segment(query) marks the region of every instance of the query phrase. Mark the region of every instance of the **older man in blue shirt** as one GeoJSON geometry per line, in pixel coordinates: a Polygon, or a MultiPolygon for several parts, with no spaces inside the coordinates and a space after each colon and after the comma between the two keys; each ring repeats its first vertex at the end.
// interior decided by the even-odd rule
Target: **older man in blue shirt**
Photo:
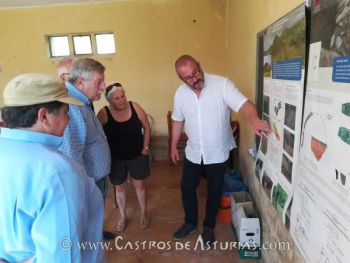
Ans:
{"type": "MultiPolygon", "coordinates": [[[[74,97],[84,104],[82,107],[70,106],[69,113],[71,120],[64,133],[64,140],[59,150],[68,156],[76,160],[85,168],[88,175],[93,178],[96,184],[99,188],[105,197],[108,185],[107,176],[110,172],[111,164],[111,160],[110,151],[107,140],[102,127],[91,107],[93,101],[100,99],[100,95],[105,90],[104,75],[105,67],[97,61],[87,58],[82,58],[74,61],[71,66],[70,75],[66,84],[70,96],[74,97]]],[[[104,232],[104,239],[110,239],[115,236],[109,232],[104,232]]]]}
{"type": "Polygon", "coordinates": [[[67,104],[81,104],[78,100],[69,97],[63,83],[57,79],[47,75],[30,73],[18,76],[7,84],[4,91],[4,106],[1,111],[6,128],[1,128],[0,139],[0,165],[1,169],[0,184],[2,188],[0,192],[0,261],[11,262],[18,262],[26,260],[37,262],[104,262],[105,258],[102,249],[80,249],[82,243],[89,242],[97,244],[102,241],[103,211],[101,206],[102,197],[94,182],[86,173],[83,167],[73,160],[61,154],[57,149],[61,143],[64,130],[69,120],[67,104]]]}

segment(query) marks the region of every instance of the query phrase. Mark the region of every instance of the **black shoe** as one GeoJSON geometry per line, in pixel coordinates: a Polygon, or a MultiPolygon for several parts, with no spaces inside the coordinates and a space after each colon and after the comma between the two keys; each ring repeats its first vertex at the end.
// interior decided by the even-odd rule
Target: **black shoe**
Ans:
{"type": "Polygon", "coordinates": [[[107,231],[103,231],[103,239],[106,240],[111,240],[115,238],[115,235],[112,233],[107,231]]]}
{"type": "Polygon", "coordinates": [[[212,228],[204,227],[202,235],[203,242],[205,246],[210,247],[212,246],[215,241],[214,229],[212,228]]]}
{"type": "Polygon", "coordinates": [[[186,223],[183,225],[174,233],[173,238],[175,240],[180,240],[184,238],[190,234],[194,233],[196,230],[196,226],[193,226],[189,224],[186,223]]]}

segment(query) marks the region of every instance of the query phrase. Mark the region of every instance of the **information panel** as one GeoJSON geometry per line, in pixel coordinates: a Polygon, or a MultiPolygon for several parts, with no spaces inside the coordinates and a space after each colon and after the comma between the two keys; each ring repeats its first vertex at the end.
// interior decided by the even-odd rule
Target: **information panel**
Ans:
{"type": "Polygon", "coordinates": [[[263,118],[269,122],[273,132],[267,136],[262,136],[256,162],[256,175],[259,179],[272,204],[281,215],[288,230],[290,226],[290,211],[296,175],[296,164],[298,159],[300,135],[302,118],[302,110],[304,83],[306,21],[305,20],[305,7],[302,5],[297,8],[264,30],[263,34],[264,52],[263,79],[263,118]]]}
{"type": "Polygon", "coordinates": [[[350,110],[350,11],[348,0],[323,0],[321,1],[312,1],[311,24],[311,39],[304,113],[300,150],[300,154],[295,185],[293,205],[291,209],[291,224],[290,231],[306,262],[337,262],[345,263],[350,262],[350,110]]]}

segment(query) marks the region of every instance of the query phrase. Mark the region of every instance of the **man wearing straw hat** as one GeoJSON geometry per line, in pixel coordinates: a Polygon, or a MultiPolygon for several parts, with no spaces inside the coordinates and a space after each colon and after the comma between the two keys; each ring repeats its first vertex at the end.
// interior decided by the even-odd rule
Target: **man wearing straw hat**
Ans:
{"type": "Polygon", "coordinates": [[[60,80],[44,74],[31,73],[17,76],[6,85],[3,96],[5,106],[1,110],[2,118],[7,128],[1,128],[0,139],[0,164],[1,170],[0,183],[1,187],[0,196],[0,262],[19,262],[23,261],[46,262],[105,262],[102,249],[79,249],[82,242],[101,242],[102,238],[103,216],[102,197],[92,178],[88,177],[83,167],[73,160],[65,156],[57,150],[62,141],[64,130],[69,121],[68,110],[68,104],[82,105],[79,101],[69,96],[64,85],[60,80]]]}

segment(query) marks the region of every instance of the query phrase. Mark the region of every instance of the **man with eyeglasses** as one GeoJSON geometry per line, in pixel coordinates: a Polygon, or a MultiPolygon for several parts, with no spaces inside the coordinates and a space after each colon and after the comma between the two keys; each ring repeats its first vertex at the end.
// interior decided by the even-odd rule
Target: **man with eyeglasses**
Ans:
{"type": "MultiPolygon", "coordinates": [[[[105,90],[104,75],[105,67],[98,61],[88,58],[81,58],[71,62],[71,68],[69,71],[69,78],[65,83],[69,93],[73,97],[85,104],[81,107],[73,106],[69,108],[70,122],[65,130],[63,142],[59,149],[64,154],[79,162],[85,169],[88,175],[93,178],[97,186],[105,199],[108,184],[107,177],[110,173],[111,163],[111,158],[108,143],[102,127],[95,114],[91,106],[94,101],[100,99],[101,93],[105,90]]],[[[111,232],[103,231],[103,235],[104,239],[112,239],[116,236],[111,232]]]]}
{"type": "Polygon", "coordinates": [[[214,230],[220,201],[226,165],[230,150],[237,146],[232,135],[230,123],[231,110],[236,112],[243,111],[251,124],[256,134],[260,136],[262,132],[269,133],[271,130],[268,123],[259,119],[255,105],[244,96],[229,79],[216,75],[204,73],[198,61],[190,55],[183,55],[176,60],[175,67],[178,76],[184,83],[177,89],[174,99],[174,107],[172,117],[171,160],[177,165],[179,158],[177,146],[183,126],[188,137],[188,141],[185,150],[185,155],[181,185],[183,207],[185,212],[185,222],[173,235],[173,240],[180,240],[195,232],[197,227],[198,214],[196,189],[203,174],[207,175],[207,190],[206,213],[203,225],[202,239],[205,245],[209,247],[215,242],[214,230]]]}

